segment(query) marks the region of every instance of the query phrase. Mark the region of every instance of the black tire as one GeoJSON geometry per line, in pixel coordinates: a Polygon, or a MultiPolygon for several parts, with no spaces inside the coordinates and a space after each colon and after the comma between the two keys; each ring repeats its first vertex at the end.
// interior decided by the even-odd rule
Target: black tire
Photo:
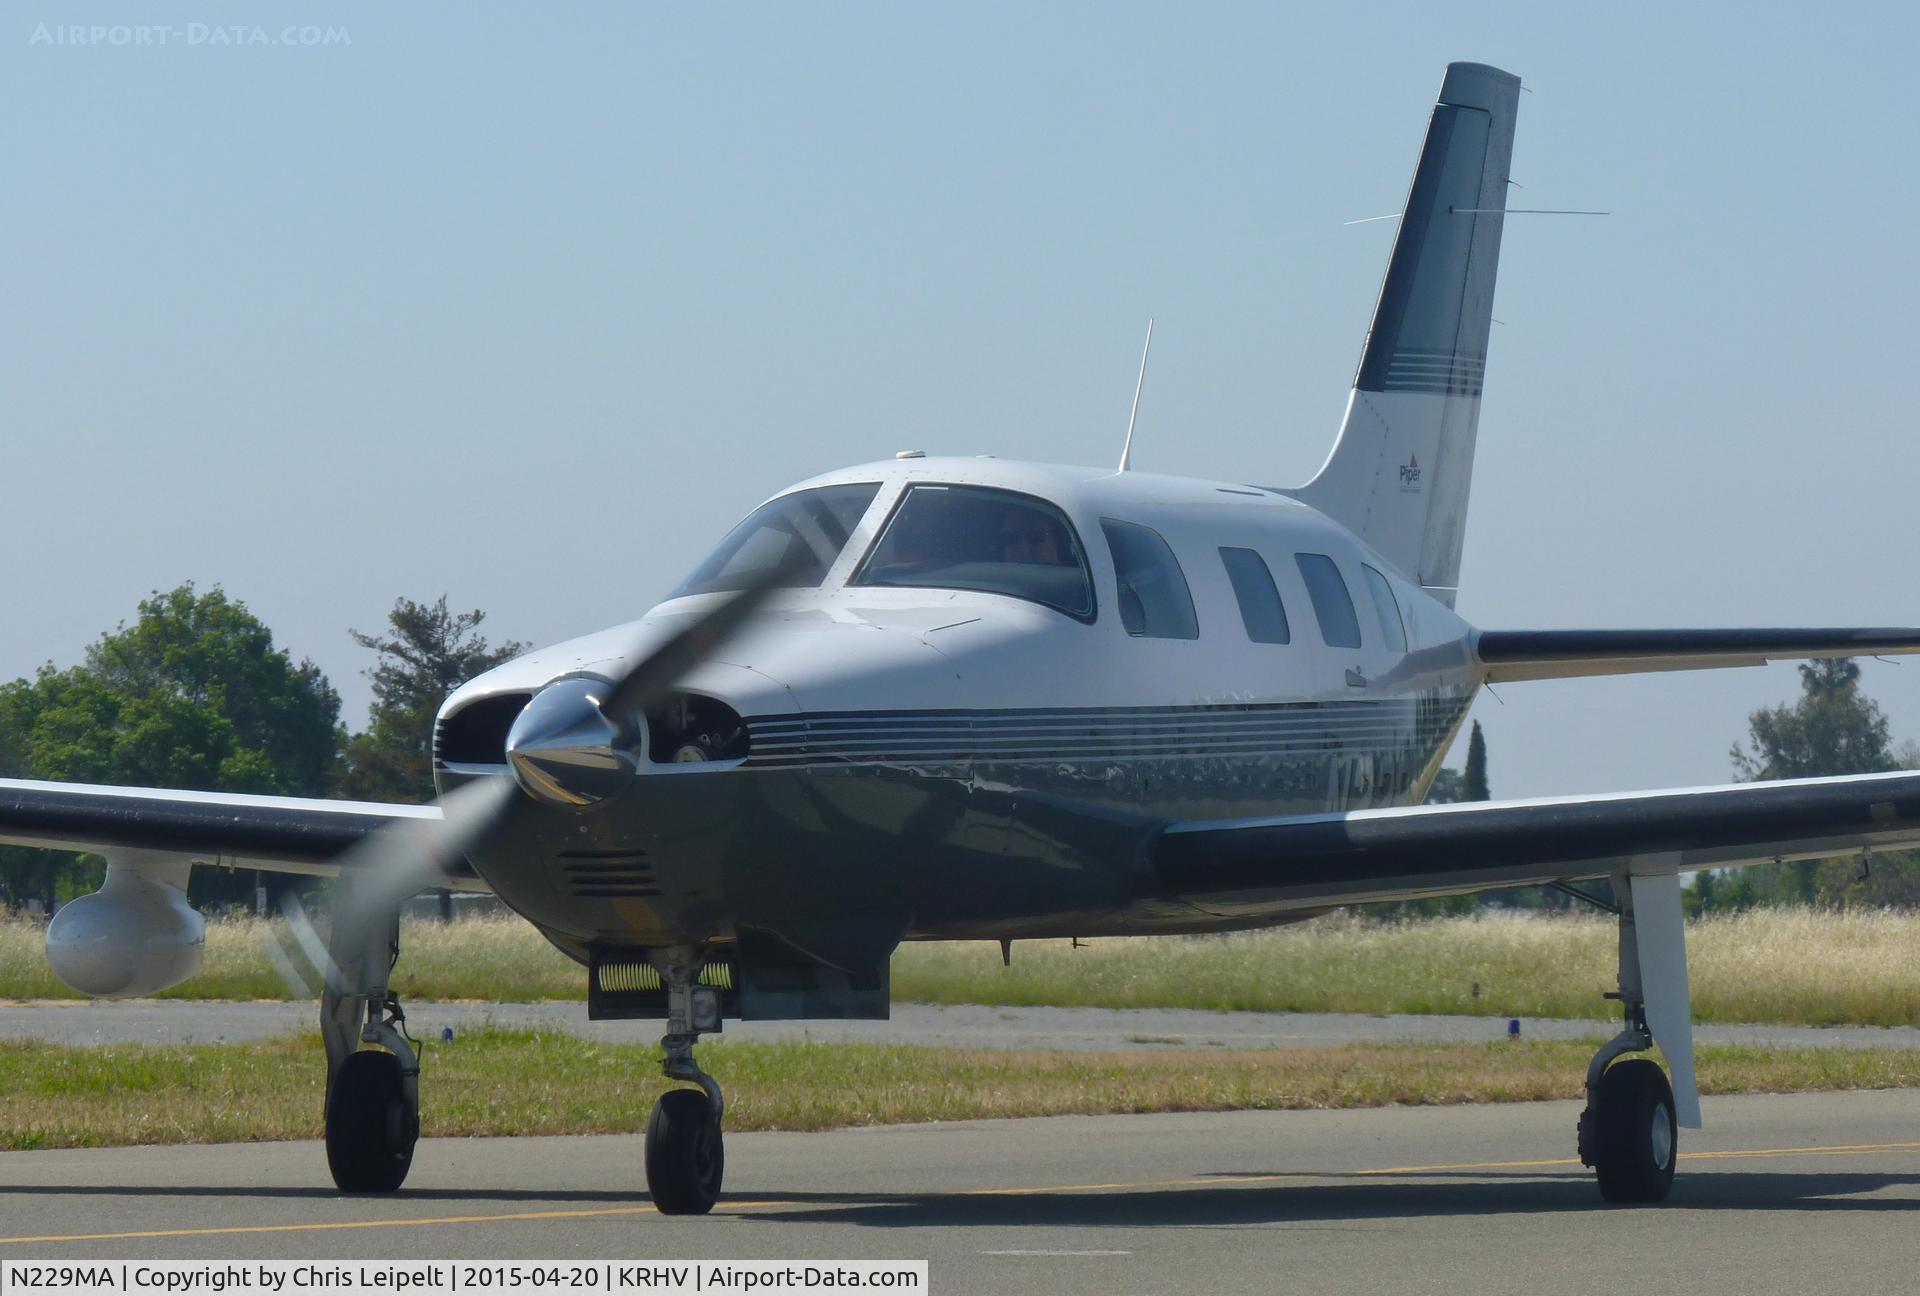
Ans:
{"type": "Polygon", "coordinates": [[[349,1056],[334,1078],[325,1110],[327,1162],[336,1186],[345,1193],[385,1193],[397,1190],[407,1177],[419,1131],[417,1103],[408,1103],[403,1090],[400,1058],[388,1052],[361,1051],[349,1056]]]}
{"type": "Polygon", "coordinates": [[[1654,1203],[1667,1198],[1674,1178],[1678,1147],[1677,1122],[1671,1087],[1664,1072],[1656,1062],[1642,1058],[1618,1062],[1603,1074],[1591,1104],[1581,1119],[1581,1159],[1595,1168],[1602,1198],[1614,1203],[1654,1203]]]}
{"type": "Polygon", "coordinates": [[[720,1195],[724,1166],[724,1151],[720,1123],[705,1093],[683,1089],[666,1092],[654,1107],[645,1135],[645,1167],[649,1191],[656,1207],[663,1215],[696,1215],[709,1213],[720,1195]]]}

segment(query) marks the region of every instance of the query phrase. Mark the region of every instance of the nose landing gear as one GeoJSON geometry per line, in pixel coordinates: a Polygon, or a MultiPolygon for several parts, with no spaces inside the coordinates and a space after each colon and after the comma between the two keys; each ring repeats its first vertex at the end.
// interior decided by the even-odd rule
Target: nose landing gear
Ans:
{"type": "Polygon", "coordinates": [[[702,964],[699,949],[678,947],[657,952],[653,961],[660,972],[668,997],[668,1032],[663,1039],[665,1073],[669,1078],[698,1084],[700,1090],[678,1089],[664,1093],[651,1114],[645,1138],[645,1169],[650,1194],[662,1215],[708,1214],[720,1197],[724,1168],[722,1125],[724,1102],[719,1085],[695,1063],[693,1050],[699,1034],[721,1030],[721,1003],[718,989],[697,984],[702,964]]]}

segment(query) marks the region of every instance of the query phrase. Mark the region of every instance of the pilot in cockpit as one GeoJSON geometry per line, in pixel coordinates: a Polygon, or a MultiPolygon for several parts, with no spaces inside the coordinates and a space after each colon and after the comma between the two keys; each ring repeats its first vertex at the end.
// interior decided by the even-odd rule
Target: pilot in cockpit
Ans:
{"type": "Polygon", "coordinates": [[[999,530],[1000,557],[1003,562],[1059,566],[1073,566],[1070,546],[1054,521],[1041,513],[1023,508],[1011,508],[1004,512],[999,530]]]}

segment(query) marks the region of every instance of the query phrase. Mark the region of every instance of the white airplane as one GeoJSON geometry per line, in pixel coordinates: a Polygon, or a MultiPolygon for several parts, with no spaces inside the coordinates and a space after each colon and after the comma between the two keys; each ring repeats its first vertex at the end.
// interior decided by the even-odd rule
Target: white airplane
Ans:
{"type": "Polygon", "coordinates": [[[400,899],[429,882],[492,891],[586,969],[592,1017],[666,1016],[666,1075],[689,1084],[662,1097],[646,1130],[646,1180],[662,1212],[705,1213],[722,1189],[721,1091],[694,1061],[694,1042],[725,1018],[886,1017],[889,955],[901,941],[1208,932],[1277,925],[1354,903],[1556,883],[1618,913],[1622,1032],[1592,1058],[1578,1148],[1610,1201],[1658,1201],[1669,1192],[1680,1126],[1698,1126],[1679,873],[1920,843],[1920,773],[1431,807],[1419,804],[1482,683],[1754,664],[1767,660],[1920,651],[1917,629],[1487,631],[1454,613],[1519,83],[1493,67],[1452,64],[1434,110],[1338,439],[1322,470],[1299,489],[915,453],[820,476],[781,492],[742,521],[684,583],[640,621],[526,655],[467,683],[444,702],[435,737],[436,805],[423,807],[0,781],[0,841],[104,854],[103,889],[63,908],[46,935],[53,969],[74,988],[97,995],[151,995],[193,974],[204,926],[184,898],[191,867],[220,864],[340,877],[321,1021],[329,1065],[326,1144],[334,1181],[346,1192],[395,1190],[408,1172],[418,1128],[417,1064],[389,986],[400,899]],[[1640,1056],[1659,1042],[1673,1073],[1640,1056]],[[1612,902],[1579,885],[1610,878],[1612,902]]]}

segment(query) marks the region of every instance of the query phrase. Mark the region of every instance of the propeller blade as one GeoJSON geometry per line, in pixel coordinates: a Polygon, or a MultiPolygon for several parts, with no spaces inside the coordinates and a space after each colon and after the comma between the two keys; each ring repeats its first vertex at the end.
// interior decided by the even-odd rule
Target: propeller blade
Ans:
{"type": "Polygon", "coordinates": [[[262,929],[262,944],[265,952],[292,998],[298,1000],[314,998],[314,988],[304,971],[294,961],[277,926],[269,921],[262,929]]]}
{"type": "MultiPolygon", "coordinates": [[[[442,820],[400,820],[376,832],[338,858],[342,878],[350,882],[337,902],[333,922],[335,947],[365,952],[381,937],[396,907],[413,894],[448,880],[447,866],[497,829],[522,786],[515,779],[491,777],[470,782],[437,799],[442,820]]],[[[729,595],[672,636],[605,688],[603,697],[581,698],[578,705],[614,724],[643,715],[695,663],[718,649],[776,588],[788,587],[807,555],[797,554],[759,574],[749,585],[729,595]]],[[[579,761],[578,742],[541,734],[542,761],[579,761]]],[[[330,984],[340,983],[340,972],[329,963],[323,968],[330,984]]],[[[564,729],[589,717],[564,714],[559,719],[564,729]]],[[[540,709],[539,695],[521,716],[530,721],[540,709]]],[[[522,727],[518,722],[508,741],[509,754],[522,727]]],[[[611,743],[618,735],[610,729],[596,740],[611,743]]],[[[615,777],[605,796],[624,780],[615,777]]],[[[556,688],[580,682],[562,680],[556,688]]]]}
{"type": "Polygon", "coordinates": [[[640,763],[642,718],[695,663],[715,653],[774,589],[792,585],[793,562],[763,571],[749,586],[728,595],[644,656],[617,679],[570,677],[550,682],[522,710],[509,731],[506,744],[507,757],[522,790],[537,801],[581,810],[618,796],[634,778],[640,763]]]}
{"type": "MultiPolygon", "coordinates": [[[[516,796],[517,786],[510,778],[488,777],[463,785],[437,799],[441,820],[408,819],[396,821],[372,834],[338,858],[341,880],[349,884],[338,890],[331,929],[334,948],[363,950],[384,932],[393,912],[407,899],[422,890],[450,881],[449,866],[496,829],[516,796]]],[[[331,985],[341,981],[331,958],[322,966],[331,985]]]]}
{"type": "Polygon", "coordinates": [[[763,573],[747,586],[733,593],[671,637],[614,681],[603,708],[610,716],[627,717],[642,714],[671,688],[681,675],[726,642],[739,627],[776,590],[790,585],[789,578],[806,562],[804,557],[790,555],[787,560],[763,573]]]}
{"type": "Polygon", "coordinates": [[[324,939],[320,936],[296,891],[288,890],[282,894],[281,909],[298,950],[311,966],[321,974],[323,981],[334,979],[334,972],[324,939]]]}
{"type": "Polygon", "coordinates": [[[287,889],[279,900],[284,932],[278,923],[269,922],[263,930],[263,941],[269,958],[295,998],[312,999],[318,992],[309,968],[322,985],[337,985],[339,977],[324,939],[316,929],[296,891],[287,889]]]}

